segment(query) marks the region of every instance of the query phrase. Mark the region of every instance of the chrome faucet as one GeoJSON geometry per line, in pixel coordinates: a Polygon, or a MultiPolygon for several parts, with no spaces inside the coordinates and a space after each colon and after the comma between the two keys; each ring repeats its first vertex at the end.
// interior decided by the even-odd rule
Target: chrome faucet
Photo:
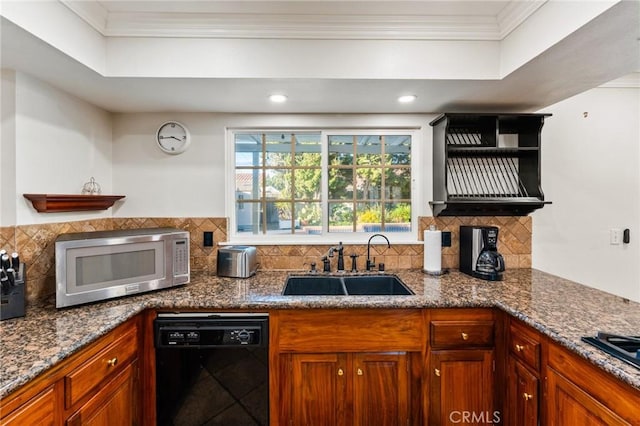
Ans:
{"type": "Polygon", "coordinates": [[[375,266],[375,261],[371,261],[370,256],[370,251],[371,241],[374,237],[379,236],[385,239],[388,245],[388,248],[390,248],[390,243],[387,237],[382,234],[374,234],[369,238],[367,246],[366,272],[367,271],[371,271],[375,266]]]}

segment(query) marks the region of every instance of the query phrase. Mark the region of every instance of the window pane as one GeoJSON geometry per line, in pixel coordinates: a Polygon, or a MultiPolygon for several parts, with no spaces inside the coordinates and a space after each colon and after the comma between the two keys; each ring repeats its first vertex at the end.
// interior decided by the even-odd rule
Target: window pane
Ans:
{"type": "Polygon", "coordinates": [[[268,199],[286,199],[291,197],[291,170],[287,169],[268,169],[265,171],[266,177],[265,197],[268,199]]]}
{"type": "Polygon", "coordinates": [[[320,134],[296,134],[295,137],[296,142],[295,149],[295,165],[300,166],[321,166],[321,149],[320,134]]]}
{"type": "MultiPolygon", "coordinates": [[[[289,230],[283,233],[290,233],[290,205],[287,209],[287,203],[281,203],[273,201],[266,201],[266,225],[267,233],[281,233],[281,220],[283,223],[282,227],[289,230]]],[[[261,223],[263,219],[261,215],[261,223]]]]}
{"type": "Polygon", "coordinates": [[[408,200],[411,198],[411,176],[409,168],[395,168],[391,169],[387,169],[385,173],[385,198],[391,200],[403,199],[408,200]]]}
{"type": "Polygon", "coordinates": [[[235,134],[235,157],[236,167],[247,166],[258,166],[262,165],[262,136],[259,134],[235,134]]]}
{"type": "Polygon", "coordinates": [[[385,232],[411,232],[411,203],[385,203],[385,232]]]}
{"type": "Polygon", "coordinates": [[[354,232],[353,217],[353,203],[329,203],[329,232],[354,232]]]}
{"type": "Polygon", "coordinates": [[[322,234],[321,213],[321,205],[318,201],[313,203],[295,203],[294,208],[294,216],[296,219],[296,226],[295,233],[308,234],[322,234]]]}
{"type": "Polygon", "coordinates": [[[358,231],[365,232],[378,232],[382,231],[382,214],[381,205],[378,203],[357,203],[357,219],[358,231]]]}
{"type": "Polygon", "coordinates": [[[382,175],[383,168],[359,168],[357,171],[357,199],[369,199],[371,200],[380,199],[381,195],[382,175]]]}
{"type": "Polygon", "coordinates": [[[329,165],[349,165],[353,164],[353,136],[329,136],[329,165]]]}
{"type": "Polygon", "coordinates": [[[390,135],[385,137],[385,163],[389,165],[410,165],[410,157],[411,137],[407,135],[390,135]]]}
{"type": "Polygon", "coordinates": [[[376,135],[374,136],[357,136],[357,152],[356,163],[359,165],[381,165],[381,136],[376,135]]]}
{"type": "Polygon", "coordinates": [[[322,172],[320,168],[315,169],[295,169],[293,170],[295,186],[294,191],[294,199],[299,200],[319,200],[321,197],[321,182],[322,172]]]}
{"type": "Polygon", "coordinates": [[[331,168],[329,171],[329,199],[353,199],[353,169],[350,168],[346,169],[339,169],[331,168]]]}
{"type": "Polygon", "coordinates": [[[291,142],[292,134],[276,133],[265,134],[266,152],[265,163],[266,166],[291,166],[292,150],[291,142]]]}
{"type": "Polygon", "coordinates": [[[260,203],[254,202],[238,202],[236,205],[236,227],[238,233],[250,233],[257,234],[260,229],[260,203]]]}
{"type": "Polygon", "coordinates": [[[262,172],[258,169],[252,170],[248,169],[240,169],[236,171],[235,181],[236,189],[236,200],[259,200],[262,196],[262,172]]]}

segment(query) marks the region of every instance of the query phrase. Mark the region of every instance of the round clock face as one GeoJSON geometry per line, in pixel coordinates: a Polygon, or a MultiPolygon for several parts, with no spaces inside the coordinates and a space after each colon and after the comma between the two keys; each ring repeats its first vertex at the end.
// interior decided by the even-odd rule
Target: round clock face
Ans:
{"type": "Polygon", "coordinates": [[[188,129],[183,124],[173,121],[162,124],[157,132],[157,143],[160,149],[166,153],[171,154],[178,154],[184,152],[188,147],[190,143],[190,135],[188,129]]]}

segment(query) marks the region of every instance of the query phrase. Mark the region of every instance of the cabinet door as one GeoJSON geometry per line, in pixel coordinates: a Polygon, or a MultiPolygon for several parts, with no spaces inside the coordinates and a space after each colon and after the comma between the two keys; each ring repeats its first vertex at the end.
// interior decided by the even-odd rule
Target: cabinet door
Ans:
{"type": "Polygon", "coordinates": [[[291,369],[290,388],[287,395],[290,401],[290,410],[288,415],[282,419],[290,425],[324,425],[331,426],[344,424],[345,411],[346,385],[348,374],[345,356],[336,354],[291,354],[291,369]]]}
{"type": "Polygon", "coordinates": [[[55,421],[55,394],[53,385],[29,400],[11,414],[0,421],[1,426],[44,425],[54,425],[55,421]]]}
{"type": "Polygon", "coordinates": [[[586,392],[557,372],[552,368],[548,368],[548,400],[547,404],[549,425],[554,426],[574,425],[589,426],[607,426],[630,425],[630,424],[603,405],[586,392]]]}
{"type": "Polygon", "coordinates": [[[354,425],[407,425],[409,409],[409,388],[408,355],[404,353],[372,353],[370,354],[355,354],[353,360],[353,367],[351,374],[353,379],[354,405],[354,425]]]}
{"type": "Polygon", "coordinates": [[[434,425],[483,424],[498,423],[500,419],[500,413],[494,413],[493,404],[493,350],[450,350],[431,352],[429,377],[430,389],[430,405],[429,424],[434,425]]]}
{"type": "Polygon", "coordinates": [[[99,391],[85,404],[68,419],[67,426],[108,426],[117,425],[122,426],[138,424],[136,402],[136,361],[128,366],[111,381],[99,391]]]}
{"type": "Polygon", "coordinates": [[[509,411],[509,424],[515,426],[534,426],[538,425],[539,400],[539,379],[533,374],[522,364],[513,357],[509,357],[507,406],[509,411]]]}

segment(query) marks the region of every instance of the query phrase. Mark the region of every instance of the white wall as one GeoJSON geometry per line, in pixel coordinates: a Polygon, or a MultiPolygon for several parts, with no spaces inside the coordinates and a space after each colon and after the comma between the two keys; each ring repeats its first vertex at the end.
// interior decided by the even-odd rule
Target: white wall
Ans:
{"type": "Polygon", "coordinates": [[[1,98],[0,111],[1,122],[0,133],[0,226],[12,226],[16,224],[16,195],[15,172],[16,168],[15,161],[16,156],[15,149],[16,144],[15,131],[15,105],[16,101],[15,97],[16,93],[15,86],[15,71],[2,69],[1,73],[0,94],[1,98]]]}
{"type": "MultiPolygon", "coordinates": [[[[414,161],[427,165],[432,164],[431,129],[428,124],[435,116],[431,115],[291,115],[191,113],[152,113],[146,114],[114,114],[113,141],[113,159],[114,191],[126,195],[128,199],[114,210],[114,217],[225,217],[225,128],[265,128],[388,127],[421,127],[420,140],[414,146],[414,161]],[[159,126],[169,120],[180,121],[189,128],[192,138],[191,147],[181,155],[168,155],[159,150],[155,143],[155,134],[159,126]]],[[[420,199],[415,203],[418,215],[432,215],[427,202],[431,198],[432,178],[426,167],[425,174],[415,179],[420,199]]]]}
{"type": "Polygon", "coordinates": [[[553,114],[545,123],[542,136],[542,180],[545,198],[554,203],[534,213],[533,232],[533,267],[640,302],[640,88],[597,88],[563,101],[544,110],[553,114]],[[610,245],[610,228],[631,229],[631,244],[610,245]]]}
{"type": "MultiPolygon", "coordinates": [[[[110,113],[52,87],[24,73],[16,73],[15,135],[16,145],[15,181],[16,225],[72,221],[112,216],[110,210],[94,212],[48,213],[39,213],[34,210],[30,202],[23,197],[23,193],[80,194],[84,183],[93,176],[101,186],[104,194],[112,194],[112,121],[110,113]]],[[[3,184],[13,184],[3,179],[3,184]]]]}

